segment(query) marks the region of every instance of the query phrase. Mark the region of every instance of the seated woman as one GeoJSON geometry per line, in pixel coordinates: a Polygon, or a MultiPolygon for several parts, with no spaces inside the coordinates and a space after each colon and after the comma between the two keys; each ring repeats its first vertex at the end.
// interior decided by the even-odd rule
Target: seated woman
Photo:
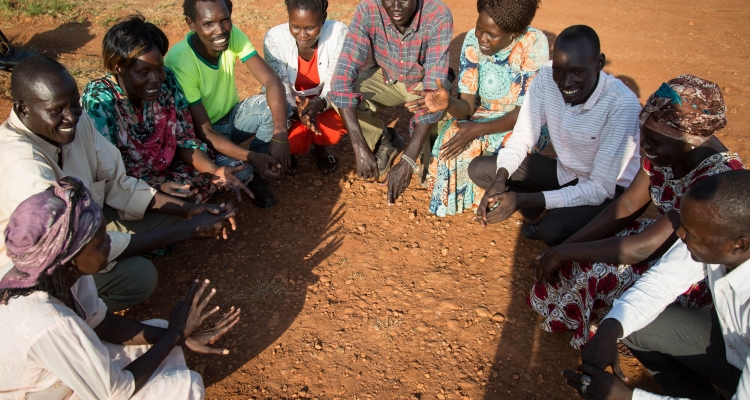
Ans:
{"type": "MultiPolygon", "coordinates": [[[[576,330],[570,344],[579,350],[584,346],[598,323],[610,310],[614,301],[650,268],[677,239],[676,231],[679,226],[680,200],[687,190],[701,179],[730,170],[744,169],[737,153],[729,152],[713,134],[726,125],[726,108],[720,89],[716,84],[691,75],[682,75],[665,83],[649,98],[640,115],[641,145],[644,155],[643,166],[628,189],[597,217],[562,244],[546,250],[537,259],[535,270],[537,280],[528,297],[529,305],[545,318],[541,329],[552,332],[576,330]],[[652,201],[660,215],[655,221],[641,217],[652,201]]],[[[712,300],[705,283],[696,284],[678,300],[684,307],[699,307],[711,304],[712,300]]]]}
{"type": "Polygon", "coordinates": [[[196,279],[185,298],[179,302],[167,321],[153,320],[141,323],[107,312],[106,306],[99,297],[92,276],[106,267],[110,246],[101,210],[82,183],[75,178],[64,177],[46,191],[36,194],[21,203],[10,217],[5,233],[6,252],[15,265],[0,281],[0,363],[4,366],[0,378],[0,392],[9,397],[59,400],[73,397],[84,399],[203,399],[204,389],[200,375],[187,369],[182,351],[175,346],[182,344],[199,353],[228,354],[228,350],[208,346],[238,323],[240,310],[232,308],[211,328],[197,331],[204,319],[218,311],[218,307],[206,308],[216,289],[206,292],[207,279],[198,287],[196,279]]]}
{"type": "MultiPolygon", "coordinates": [[[[329,96],[331,81],[347,32],[346,24],[335,21],[326,21],[328,0],[285,0],[288,12],[289,22],[272,28],[266,35],[264,41],[264,59],[280,77],[285,86],[289,103],[296,106],[292,122],[288,130],[288,137],[291,155],[305,154],[313,143],[318,167],[322,174],[330,174],[338,168],[337,160],[329,153],[328,146],[336,145],[346,131],[341,118],[333,107],[329,96]]],[[[295,174],[298,167],[293,157],[290,173],[295,174]]]]}
{"type": "MultiPolygon", "coordinates": [[[[478,156],[497,154],[511,134],[524,99],[527,88],[539,69],[549,58],[548,40],[543,32],[529,26],[539,5],[539,0],[480,0],[476,3],[479,14],[475,27],[466,34],[461,51],[458,84],[459,98],[452,98],[447,90],[439,83],[437,91],[430,93],[416,93],[426,98],[407,103],[413,112],[425,107],[430,112],[446,110],[452,118],[439,122],[437,141],[433,145],[427,185],[430,193],[430,212],[438,216],[459,214],[466,210],[476,209],[485,192],[470,180],[468,174],[469,163],[478,156]]],[[[546,135],[542,134],[537,150],[543,148],[546,135]]]]}
{"type": "Polygon", "coordinates": [[[196,202],[207,202],[217,189],[231,189],[240,201],[242,191],[253,197],[250,191],[240,179],[247,180],[247,176],[242,174],[243,165],[220,167],[208,156],[205,145],[196,138],[188,103],[172,71],[164,67],[163,58],[169,46],[167,37],[159,28],[148,22],[140,15],[133,15],[111,27],[105,35],[102,47],[104,66],[110,71],[105,77],[89,82],[83,90],[82,101],[85,110],[95,123],[97,129],[119,149],[129,175],[143,180],[165,193],[179,197],[194,198],[196,202]]]}

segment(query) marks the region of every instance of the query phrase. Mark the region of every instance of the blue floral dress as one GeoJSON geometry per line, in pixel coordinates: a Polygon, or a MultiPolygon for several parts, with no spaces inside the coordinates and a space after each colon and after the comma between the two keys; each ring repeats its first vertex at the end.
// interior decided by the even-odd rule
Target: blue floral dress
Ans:
{"type": "MultiPolygon", "coordinates": [[[[480,50],[477,38],[473,29],[467,33],[462,48],[458,81],[458,93],[477,95],[480,103],[471,118],[472,122],[486,122],[494,120],[522,105],[529,86],[537,71],[549,58],[549,48],[546,36],[540,31],[529,26],[524,33],[515,39],[511,45],[491,56],[484,55],[480,50]]],[[[513,131],[503,132],[485,136],[472,141],[456,158],[447,161],[439,159],[439,148],[455,136],[459,129],[459,120],[452,118],[440,121],[438,137],[432,149],[432,155],[427,183],[430,194],[430,212],[438,216],[454,215],[469,209],[476,209],[485,192],[473,183],[468,176],[468,165],[477,156],[497,154],[513,131]]],[[[540,151],[550,140],[545,126],[536,150],[540,151]]]]}

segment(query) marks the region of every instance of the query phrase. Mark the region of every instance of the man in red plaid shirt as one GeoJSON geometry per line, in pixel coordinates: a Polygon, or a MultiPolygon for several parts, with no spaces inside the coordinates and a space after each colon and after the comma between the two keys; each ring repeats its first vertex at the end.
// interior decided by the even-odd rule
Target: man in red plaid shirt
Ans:
{"type": "MultiPolygon", "coordinates": [[[[332,79],[332,99],[350,133],[359,177],[377,179],[388,171],[392,161],[404,145],[403,140],[392,130],[385,130],[385,123],[373,114],[378,109],[399,105],[418,98],[411,90],[436,90],[436,81],[440,80],[450,91],[450,84],[447,80],[449,59],[448,50],[453,33],[452,15],[448,7],[439,0],[363,0],[356,9],[332,79]],[[360,72],[368,59],[370,53],[376,67],[360,72]],[[378,144],[377,153],[372,153],[378,144]]],[[[411,119],[412,136],[399,162],[388,174],[388,202],[392,205],[408,186],[416,166],[415,162],[431,129],[442,116],[442,112],[434,113],[417,112],[411,119]]]]}

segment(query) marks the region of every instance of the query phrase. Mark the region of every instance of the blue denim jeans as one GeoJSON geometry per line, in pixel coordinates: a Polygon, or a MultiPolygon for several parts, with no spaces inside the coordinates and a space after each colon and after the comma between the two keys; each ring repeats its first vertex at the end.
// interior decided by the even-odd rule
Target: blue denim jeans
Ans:
{"type": "MultiPolygon", "coordinates": [[[[249,150],[260,153],[267,153],[273,133],[273,119],[265,95],[256,95],[247,98],[236,104],[230,112],[212,125],[215,131],[223,135],[238,145],[253,137],[249,150]]],[[[221,166],[239,166],[244,162],[219,154],[216,159],[216,165],[221,166]]],[[[236,174],[239,179],[246,181],[252,177],[252,166],[246,165],[245,169],[236,174]]]]}

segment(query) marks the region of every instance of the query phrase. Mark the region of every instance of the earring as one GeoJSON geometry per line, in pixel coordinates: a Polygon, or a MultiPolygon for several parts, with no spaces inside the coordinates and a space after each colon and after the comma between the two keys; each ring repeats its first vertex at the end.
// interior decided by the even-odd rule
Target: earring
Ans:
{"type": "Polygon", "coordinates": [[[694,144],[692,147],[691,145],[691,149],[695,149],[695,148],[694,144]]]}

